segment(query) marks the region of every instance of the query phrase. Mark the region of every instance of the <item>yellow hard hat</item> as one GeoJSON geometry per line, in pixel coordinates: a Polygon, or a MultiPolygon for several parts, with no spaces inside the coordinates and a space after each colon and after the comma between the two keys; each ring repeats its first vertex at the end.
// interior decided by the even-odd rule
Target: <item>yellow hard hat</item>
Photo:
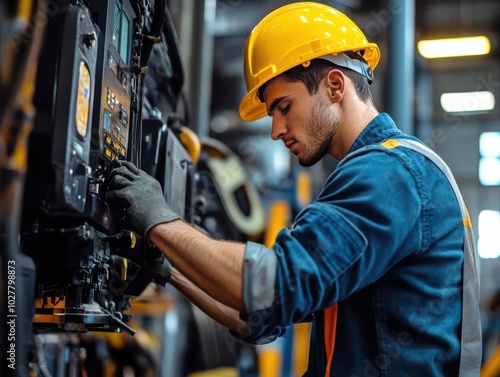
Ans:
{"type": "Polygon", "coordinates": [[[311,2],[299,2],[286,5],[275,10],[262,19],[254,28],[247,39],[244,50],[244,71],[247,93],[241,101],[239,109],[240,117],[247,122],[259,119],[267,115],[266,106],[259,100],[257,90],[266,82],[291,68],[301,64],[307,65],[310,60],[349,51],[363,51],[363,56],[372,72],[380,60],[380,52],[378,46],[374,43],[369,43],[363,33],[351,19],[341,12],[327,5],[311,2]]]}

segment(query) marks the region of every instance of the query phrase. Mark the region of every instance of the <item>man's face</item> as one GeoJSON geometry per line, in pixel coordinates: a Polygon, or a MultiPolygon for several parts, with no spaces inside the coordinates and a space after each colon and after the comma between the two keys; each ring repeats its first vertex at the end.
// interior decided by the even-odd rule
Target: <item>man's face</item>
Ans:
{"type": "Polygon", "coordinates": [[[333,140],[339,123],[333,112],[331,105],[320,88],[316,94],[311,96],[303,82],[290,82],[279,76],[267,84],[264,93],[265,103],[269,114],[272,118],[272,126],[271,137],[275,140],[282,140],[287,148],[298,157],[299,164],[303,166],[312,166],[328,153],[332,152],[333,140]]]}

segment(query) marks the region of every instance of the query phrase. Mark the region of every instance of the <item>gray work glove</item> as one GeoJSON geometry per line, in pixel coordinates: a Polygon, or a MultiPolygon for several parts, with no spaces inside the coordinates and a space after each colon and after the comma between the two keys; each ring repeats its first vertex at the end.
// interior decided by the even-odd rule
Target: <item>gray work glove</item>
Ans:
{"type": "Polygon", "coordinates": [[[108,187],[106,194],[106,200],[112,207],[125,210],[127,217],[137,232],[148,240],[148,233],[155,225],[172,221],[181,217],[171,210],[165,201],[160,183],[156,179],[140,169],[130,162],[114,160],[114,168],[110,173],[108,187]]]}

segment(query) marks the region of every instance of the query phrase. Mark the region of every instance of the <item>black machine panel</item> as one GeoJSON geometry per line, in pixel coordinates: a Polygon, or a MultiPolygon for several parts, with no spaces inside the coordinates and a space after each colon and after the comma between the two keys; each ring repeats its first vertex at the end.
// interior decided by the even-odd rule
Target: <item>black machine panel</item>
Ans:
{"type": "Polygon", "coordinates": [[[49,17],[37,71],[34,101],[37,113],[30,139],[23,209],[21,244],[25,253],[35,260],[37,274],[36,279],[34,327],[39,331],[133,331],[127,324],[130,298],[140,294],[149,283],[167,284],[168,263],[160,252],[145,243],[119,211],[111,210],[105,200],[107,178],[115,159],[132,161],[141,168],[141,160],[146,162],[144,169],[157,177],[162,185],[167,200],[181,216],[185,215],[194,172],[187,153],[174,132],[168,128],[169,116],[176,112],[182,86],[177,45],[168,42],[175,40],[175,32],[165,21],[168,11],[163,1],[142,1],[114,0],[83,2],[74,0],[60,6],[57,13],[49,17]],[[153,123],[141,118],[151,107],[146,94],[153,92],[165,105],[165,117],[156,117],[153,123]],[[175,67],[177,74],[160,83],[155,78],[165,73],[156,71],[164,66],[175,67]],[[152,123],[159,132],[154,145],[147,136],[152,123]],[[159,61],[148,70],[147,65],[152,52],[159,61]]]}
{"type": "Polygon", "coordinates": [[[65,10],[54,17],[47,32],[50,37],[43,52],[36,86],[44,89],[37,92],[34,100],[37,107],[37,120],[30,148],[29,170],[36,172],[27,176],[28,205],[36,205],[41,202],[53,210],[83,212],[86,204],[88,183],[91,173],[89,162],[91,142],[91,131],[97,56],[97,32],[88,12],[77,6],[68,6],[65,10]]]}
{"type": "Polygon", "coordinates": [[[111,1],[108,2],[95,2],[99,13],[101,22],[99,26],[101,31],[100,36],[103,40],[100,46],[100,64],[99,70],[101,79],[95,90],[101,93],[95,109],[99,109],[95,120],[99,125],[98,133],[99,145],[99,154],[111,161],[117,158],[126,159],[130,126],[131,100],[133,89],[132,76],[130,70],[131,51],[133,23],[136,17],[129,2],[111,1]]]}

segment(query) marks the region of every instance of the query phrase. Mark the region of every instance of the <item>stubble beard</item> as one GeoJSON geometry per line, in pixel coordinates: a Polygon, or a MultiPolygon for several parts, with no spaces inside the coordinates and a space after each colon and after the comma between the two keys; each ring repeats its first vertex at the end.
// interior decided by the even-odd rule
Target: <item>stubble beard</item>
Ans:
{"type": "Polygon", "coordinates": [[[304,125],[304,129],[307,130],[308,136],[307,147],[304,151],[302,157],[298,155],[298,161],[301,166],[308,167],[315,165],[318,162],[328,153],[332,144],[339,123],[338,119],[333,117],[328,110],[328,107],[318,98],[313,107],[309,119],[304,125]]]}

